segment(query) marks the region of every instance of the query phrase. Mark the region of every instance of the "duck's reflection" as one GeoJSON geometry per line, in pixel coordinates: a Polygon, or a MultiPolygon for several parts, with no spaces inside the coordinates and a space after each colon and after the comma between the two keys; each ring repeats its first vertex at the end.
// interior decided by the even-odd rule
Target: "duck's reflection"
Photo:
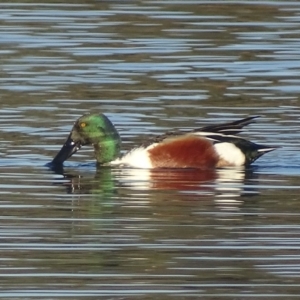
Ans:
{"type": "Polygon", "coordinates": [[[61,185],[65,187],[68,194],[89,194],[98,193],[98,194],[111,191],[116,187],[115,179],[111,168],[107,167],[102,167],[97,169],[96,174],[93,171],[92,175],[90,172],[79,172],[72,170],[68,170],[66,171],[62,165],[51,167],[51,169],[54,173],[63,176],[55,181],[55,185],[61,185]]]}
{"type": "Polygon", "coordinates": [[[207,188],[204,183],[212,183],[217,177],[216,171],[212,169],[208,170],[190,169],[156,169],[152,170],[144,169],[131,169],[120,169],[119,172],[119,176],[118,176],[122,183],[134,189],[173,190],[181,191],[196,190],[204,190],[207,188]]]}
{"type": "Polygon", "coordinates": [[[182,200],[198,200],[208,196],[213,196],[215,203],[219,206],[229,207],[238,205],[242,201],[241,197],[245,194],[250,195],[259,193],[256,189],[257,185],[253,183],[256,176],[253,169],[233,168],[204,170],[194,169],[158,169],[154,170],[125,168],[98,167],[96,173],[87,172],[65,171],[62,167],[53,169],[54,172],[63,176],[63,180],[58,180],[58,184],[65,186],[67,193],[78,194],[96,194],[109,197],[121,191],[123,195],[125,189],[127,194],[139,193],[148,194],[153,199],[151,195],[157,191],[165,191],[165,197],[175,197],[182,200]]]}

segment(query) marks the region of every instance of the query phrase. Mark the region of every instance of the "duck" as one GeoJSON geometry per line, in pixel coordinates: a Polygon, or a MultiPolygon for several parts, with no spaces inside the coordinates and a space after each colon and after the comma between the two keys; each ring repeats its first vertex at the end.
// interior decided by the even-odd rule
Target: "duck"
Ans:
{"type": "Polygon", "coordinates": [[[188,131],[179,130],[171,131],[161,135],[152,137],[147,141],[122,155],[121,154],[121,138],[116,128],[106,115],[102,113],[88,113],[83,115],[76,120],[70,133],[67,139],[60,150],[51,162],[52,165],[61,165],[74,154],[83,146],[91,144],[94,148],[94,153],[98,165],[123,166],[147,169],[172,168],[188,168],[205,169],[229,167],[247,167],[263,155],[278,148],[255,143],[236,135],[242,131],[243,127],[254,122],[260,116],[252,116],[227,123],[206,126],[188,131]]]}

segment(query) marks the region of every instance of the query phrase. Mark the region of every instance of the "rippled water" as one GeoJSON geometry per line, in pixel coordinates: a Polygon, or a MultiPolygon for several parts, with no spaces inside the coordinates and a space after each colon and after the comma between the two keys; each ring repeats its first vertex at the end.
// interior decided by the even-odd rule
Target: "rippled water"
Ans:
{"type": "Polygon", "coordinates": [[[1,90],[0,113],[0,200],[0,297],[6,299],[175,299],[289,299],[299,296],[300,262],[300,184],[299,82],[300,76],[300,1],[93,1],[60,2],[56,1],[28,1],[0,3],[0,84],[1,90]],[[64,170],[53,171],[45,166],[60,148],[77,117],[88,111],[105,112],[121,133],[124,151],[143,141],[150,134],[159,134],[174,128],[190,129],[217,122],[230,121],[250,115],[262,115],[257,123],[249,126],[243,135],[258,142],[282,147],[260,158],[250,170],[227,169],[205,172],[190,170],[161,170],[157,171],[111,168],[96,168],[91,148],[86,147],[66,163],[64,170]]]}

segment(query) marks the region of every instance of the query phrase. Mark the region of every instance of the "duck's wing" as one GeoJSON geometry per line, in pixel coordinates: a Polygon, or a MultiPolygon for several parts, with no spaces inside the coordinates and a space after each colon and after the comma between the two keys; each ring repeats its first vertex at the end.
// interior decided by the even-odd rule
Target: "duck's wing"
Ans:
{"type": "Polygon", "coordinates": [[[196,129],[195,129],[191,132],[204,132],[217,133],[221,133],[225,135],[235,135],[241,132],[243,128],[244,127],[250,124],[255,122],[254,120],[260,116],[252,116],[250,117],[249,117],[232,122],[219,124],[214,125],[210,125],[196,129]]]}
{"type": "Polygon", "coordinates": [[[232,122],[212,125],[207,126],[199,128],[189,131],[184,131],[176,130],[167,132],[161,135],[155,136],[151,136],[147,141],[142,144],[143,147],[146,147],[152,144],[159,143],[168,138],[176,137],[185,134],[198,134],[208,138],[212,140],[217,141],[222,140],[224,136],[231,135],[231,136],[237,134],[242,131],[243,127],[254,122],[254,120],[260,116],[252,116],[232,122]]]}

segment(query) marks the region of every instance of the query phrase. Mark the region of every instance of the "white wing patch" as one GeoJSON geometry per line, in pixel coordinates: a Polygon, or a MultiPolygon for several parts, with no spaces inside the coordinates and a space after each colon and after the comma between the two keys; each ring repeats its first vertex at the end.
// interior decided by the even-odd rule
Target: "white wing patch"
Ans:
{"type": "Polygon", "coordinates": [[[225,142],[215,143],[214,147],[216,151],[220,158],[227,162],[229,165],[234,166],[240,166],[244,165],[246,160],[245,156],[241,150],[233,144],[231,143],[225,142]]]}
{"type": "Polygon", "coordinates": [[[225,135],[220,133],[204,132],[198,131],[200,132],[194,132],[190,134],[195,135],[196,135],[209,139],[207,140],[216,141],[220,141],[216,138],[217,136],[224,137],[234,137],[236,136],[229,135],[225,135]]]}

